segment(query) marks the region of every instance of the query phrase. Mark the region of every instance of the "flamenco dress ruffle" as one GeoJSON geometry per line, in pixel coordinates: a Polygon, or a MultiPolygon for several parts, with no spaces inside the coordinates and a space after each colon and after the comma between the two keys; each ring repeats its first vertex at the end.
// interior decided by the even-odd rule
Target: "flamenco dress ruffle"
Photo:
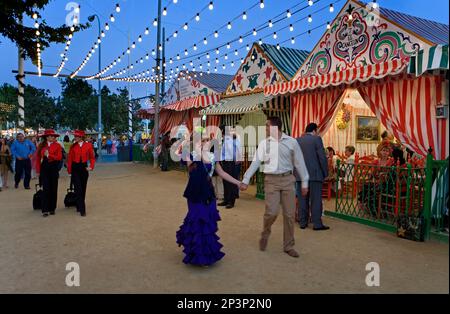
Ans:
{"type": "Polygon", "coordinates": [[[188,213],[182,225],[176,235],[178,245],[184,247],[183,251],[185,255],[183,262],[187,264],[202,266],[209,266],[222,259],[226,255],[220,250],[223,246],[219,241],[220,239],[217,235],[218,227],[218,223],[221,219],[217,207],[215,199],[210,204],[194,203],[188,200],[188,213]]]}

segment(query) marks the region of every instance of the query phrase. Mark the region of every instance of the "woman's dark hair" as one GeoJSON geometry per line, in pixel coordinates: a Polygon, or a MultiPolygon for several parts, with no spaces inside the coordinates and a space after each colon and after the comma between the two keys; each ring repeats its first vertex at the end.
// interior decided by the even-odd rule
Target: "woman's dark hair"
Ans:
{"type": "Polygon", "coordinates": [[[280,132],[282,129],[282,125],[283,127],[282,121],[280,117],[278,117],[272,116],[274,117],[270,117],[266,120],[268,120],[271,126],[275,126],[279,128],[278,129],[280,132]]]}
{"type": "Polygon", "coordinates": [[[330,146],[326,148],[328,152],[332,152],[334,157],[335,154],[336,156],[335,150],[330,146]]]}
{"type": "Polygon", "coordinates": [[[41,141],[38,146],[37,150],[37,154],[38,158],[40,158],[42,149],[46,146],[47,146],[47,137],[41,137],[41,141]]]}
{"type": "Polygon", "coordinates": [[[346,145],[345,150],[350,152],[352,155],[355,154],[356,149],[355,148],[354,146],[347,146],[346,145]]]}
{"type": "Polygon", "coordinates": [[[66,142],[70,142],[70,139],[68,135],[65,135],[63,141],[66,142]]]}
{"type": "Polygon", "coordinates": [[[398,161],[401,164],[399,165],[404,165],[406,163],[403,152],[399,147],[394,147],[392,151],[392,156],[396,164],[397,164],[398,161]]]}
{"type": "Polygon", "coordinates": [[[384,131],[381,135],[381,138],[384,139],[388,137],[389,133],[388,131],[384,131]]]}

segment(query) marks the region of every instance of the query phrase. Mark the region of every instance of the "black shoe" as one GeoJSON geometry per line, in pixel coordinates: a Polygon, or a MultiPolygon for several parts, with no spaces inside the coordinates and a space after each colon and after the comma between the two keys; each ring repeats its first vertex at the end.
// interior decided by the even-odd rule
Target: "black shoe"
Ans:
{"type": "Polygon", "coordinates": [[[328,230],[331,228],[329,227],[324,225],[320,227],[315,228],[317,227],[315,227],[312,229],[315,231],[323,231],[328,230]]]}
{"type": "Polygon", "coordinates": [[[15,184],[15,189],[18,189],[18,184],[15,184]]]}
{"type": "Polygon", "coordinates": [[[226,205],[226,209],[230,209],[234,208],[234,205],[228,204],[230,205],[226,205]]]}
{"type": "Polygon", "coordinates": [[[224,202],[219,203],[218,206],[227,206],[228,204],[228,203],[224,201],[224,202]]]}
{"type": "Polygon", "coordinates": [[[86,217],[86,213],[82,213],[80,214],[82,217],[86,217]]]}
{"type": "Polygon", "coordinates": [[[55,214],[54,210],[53,212],[50,212],[50,215],[55,215],[55,214]]]}
{"type": "Polygon", "coordinates": [[[43,217],[45,218],[49,216],[48,213],[43,213],[43,217]]]}
{"type": "Polygon", "coordinates": [[[30,190],[30,187],[25,187],[25,190],[30,190]]]}
{"type": "Polygon", "coordinates": [[[307,225],[303,225],[305,226],[300,225],[300,229],[304,230],[305,229],[309,226],[307,225]]]}

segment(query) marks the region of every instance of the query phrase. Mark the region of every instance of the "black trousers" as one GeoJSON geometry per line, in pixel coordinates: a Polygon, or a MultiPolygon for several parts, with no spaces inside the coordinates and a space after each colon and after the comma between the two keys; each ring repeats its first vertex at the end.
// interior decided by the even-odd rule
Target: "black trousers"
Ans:
{"type": "Polygon", "coordinates": [[[17,186],[20,182],[22,178],[24,172],[25,172],[24,183],[24,187],[28,188],[29,186],[30,188],[31,172],[31,159],[19,160],[16,159],[15,168],[15,183],[17,186]]]}
{"type": "MultiPolygon", "coordinates": [[[[234,205],[235,204],[235,200],[239,197],[239,190],[237,186],[224,180],[223,179],[224,193],[224,202],[230,205],[234,205]]],[[[240,166],[235,164],[237,163],[233,161],[223,161],[222,160],[221,165],[224,171],[236,179],[239,179],[240,166]]]]}
{"type": "Polygon", "coordinates": [[[39,179],[39,183],[43,188],[42,213],[54,213],[56,209],[57,205],[58,188],[59,172],[59,162],[48,162],[45,158],[41,166],[41,171],[39,179]]]}
{"type": "Polygon", "coordinates": [[[87,185],[89,174],[87,170],[87,163],[72,163],[72,182],[74,186],[75,193],[77,197],[77,211],[81,214],[86,214],[86,208],[85,201],[87,185]]]}

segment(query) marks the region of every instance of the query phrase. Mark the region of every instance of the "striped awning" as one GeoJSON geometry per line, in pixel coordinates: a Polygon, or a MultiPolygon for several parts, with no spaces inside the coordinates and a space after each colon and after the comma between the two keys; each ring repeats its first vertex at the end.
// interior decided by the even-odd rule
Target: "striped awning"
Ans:
{"type": "Polygon", "coordinates": [[[194,108],[205,108],[220,101],[220,95],[215,94],[215,95],[202,96],[198,96],[190,98],[185,99],[168,105],[161,108],[167,110],[183,111],[188,110],[194,108]]]}
{"type": "Polygon", "coordinates": [[[448,45],[443,46],[438,44],[438,46],[434,46],[428,49],[424,49],[419,51],[417,55],[413,56],[408,67],[408,73],[413,75],[419,76],[429,71],[442,70],[449,70],[449,60],[448,45]]]}
{"type": "Polygon", "coordinates": [[[232,97],[223,99],[215,105],[201,111],[200,110],[200,114],[205,115],[219,115],[242,114],[256,111],[265,109],[278,110],[288,110],[286,102],[282,101],[278,101],[271,96],[267,97],[262,93],[257,93],[244,96],[232,97]]]}
{"type": "Polygon", "coordinates": [[[395,75],[403,72],[408,65],[409,61],[409,57],[404,59],[398,59],[380,64],[364,66],[364,67],[353,68],[338,72],[333,72],[318,76],[312,76],[300,79],[266,87],[264,91],[266,96],[282,95],[307,90],[312,90],[318,88],[325,88],[329,86],[337,86],[343,84],[351,84],[358,81],[365,82],[371,79],[380,79],[390,75],[395,75]]]}

